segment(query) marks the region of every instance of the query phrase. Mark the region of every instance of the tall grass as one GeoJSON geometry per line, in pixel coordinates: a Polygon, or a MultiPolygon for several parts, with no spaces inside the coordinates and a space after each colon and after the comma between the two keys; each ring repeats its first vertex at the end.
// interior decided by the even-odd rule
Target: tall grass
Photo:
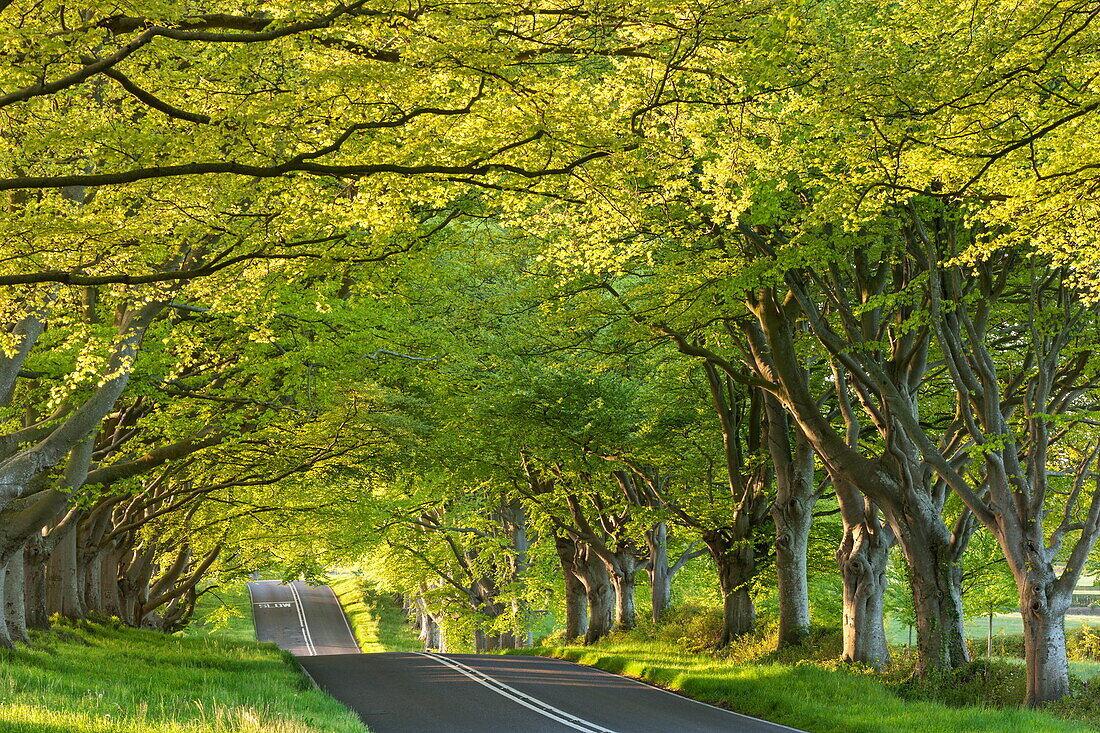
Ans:
{"type": "Polygon", "coordinates": [[[352,712],[312,686],[292,657],[269,644],[250,641],[253,626],[245,587],[225,592],[231,612],[212,596],[200,611],[200,625],[177,636],[133,629],[114,623],[58,622],[53,630],[34,633],[31,644],[0,651],[0,731],[7,733],[366,733],[367,729],[352,712]]]}
{"type": "Polygon", "coordinates": [[[315,689],[300,672],[294,659],[269,644],[166,635],[107,624],[62,624],[53,631],[35,634],[32,644],[0,652],[0,730],[13,733],[134,733],[215,733],[271,731],[281,733],[361,733],[366,730],[353,713],[315,689]]]}

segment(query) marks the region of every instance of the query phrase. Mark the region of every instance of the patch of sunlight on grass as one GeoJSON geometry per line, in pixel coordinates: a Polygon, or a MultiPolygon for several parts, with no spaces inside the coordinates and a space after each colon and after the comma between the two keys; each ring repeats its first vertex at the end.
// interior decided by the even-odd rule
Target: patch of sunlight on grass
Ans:
{"type": "Polygon", "coordinates": [[[246,582],[241,581],[227,586],[219,586],[208,590],[199,598],[192,621],[180,634],[184,636],[215,636],[221,639],[240,641],[255,641],[255,630],[250,598],[246,582]]]}
{"type": "Polygon", "coordinates": [[[363,652],[418,651],[423,650],[423,644],[417,637],[404,612],[392,597],[374,588],[366,578],[352,573],[330,577],[330,584],[337,596],[348,618],[354,634],[363,652]]]}
{"type": "MultiPolygon", "coordinates": [[[[1083,680],[1090,680],[1096,677],[1100,676],[1100,662],[1089,661],[1069,660],[1070,673],[1083,680]]],[[[1017,657],[995,657],[996,659],[1009,662],[1015,664],[1024,665],[1025,661],[1017,657]]]]}
{"type": "MultiPolygon", "coordinates": [[[[1023,633],[1023,624],[1021,614],[1017,613],[995,614],[993,618],[993,635],[995,644],[999,637],[1007,635],[1018,635],[1023,633]]],[[[915,641],[915,630],[889,617],[884,625],[890,644],[903,645],[909,644],[911,640],[915,641]]],[[[964,622],[964,629],[967,637],[978,640],[986,640],[988,632],[988,617],[970,618],[964,622]]],[[[1100,617],[1096,616],[1070,614],[1065,617],[1065,625],[1067,632],[1082,626],[1100,626],[1100,617]]]]}
{"type": "Polygon", "coordinates": [[[904,700],[871,674],[804,660],[790,664],[768,663],[740,663],[708,653],[692,653],[663,641],[617,636],[590,646],[562,646],[510,651],[556,657],[635,677],[732,710],[816,733],[943,733],[947,731],[1057,733],[1090,729],[1080,723],[1029,710],[979,707],[950,707],[935,702],[904,700]]]}
{"type": "Polygon", "coordinates": [[[0,730],[9,733],[343,733],[365,733],[366,729],[354,714],[310,684],[292,658],[271,644],[235,641],[214,636],[167,635],[119,626],[115,624],[63,623],[54,630],[34,633],[31,644],[0,652],[0,730]]]}

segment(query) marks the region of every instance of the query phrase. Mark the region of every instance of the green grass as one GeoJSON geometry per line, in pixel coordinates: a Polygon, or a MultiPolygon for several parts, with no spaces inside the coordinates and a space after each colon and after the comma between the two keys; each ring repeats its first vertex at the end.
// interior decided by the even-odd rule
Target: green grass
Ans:
{"type": "Polygon", "coordinates": [[[0,652],[0,731],[7,733],[306,733],[363,733],[367,730],[353,713],[313,687],[292,658],[272,645],[206,636],[169,635],[108,624],[62,624],[54,630],[35,634],[31,644],[0,652]]]}
{"type": "MultiPolygon", "coordinates": [[[[1018,613],[995,615],[993,619],[993,658],[1023,665],[1024,660],[1018,656],[1010,656],[1021,651],[1011,652],[1022,643],[1019,639],[1023,631],[1022,619],[1018,613]]],[[[965,631],[968,637],[976,642],[971,648],[975,658],[984,658],[989,627],[987,617],[965,621],[965,631]]],[[[1100,676],[1100,662],[1070,659],[1070,673],[1083,680],[1089,680],[1100,676]]],[[[886,625],[887,636],[891,644],[897,646],[907,646],[909,641],[909,627],[897,623],[889,619],[886,625]]],[[[1070,615],[1065,618],[1067,634],[1082,627],[1100,628],[1100,616],[1070,615]]]]}
{"type": "Polygon", "coordinates": [[[199,637],[214,636],[225,640],[250,642],[255,640],[255,630],[251,607],[251,599],[245,582],[240,582],[227,586],[218,586],[200,596],[192,622],[180,634],[187,637],[199,637]]]}
{"type": "Polygon", "coordinates": [[[363,652],[408,651],[421,651],[424,645],[417,637],[404,612],[392,597],[377,590],[364,577],[353,574],[332,576],[330,583],[344,609],[356,638],[363,652]]]}
{"type": "Polygon", "coordinates": [[[592,646],[550,646],[510,653],[531,653],[562,658],[641,679],[729,709],[817,733],[877,733],[884,730],[900,733],[941,733],[945,731],[1055,733],[1092,730],[1086,723],[1027,710],[984,707],[951,707],[935,702],[905,699],[867,670],[850,670],[835,663],[804,661],[789,663],[748,662],[704,652],[688,652],[677,642],[635,635],[615,635],[592,646]]]}
{"type": "MultiPolygon", "coordinates": [[[[998,636],[1022,634],[1023,630],[1023,622],[1019,613],[993,615],[993,633],[995,646],[998,636]]],[[[886,623],[886,631],[889,642],[896,645],[907,644],[909,639],[910,627],[889,618],[886,623]]],[[[988,632],[988,617],[981,617],[964,621],[965,634],[972,639],[986,640],[988,632]]],[[[1067,615],[1066,620],[1066,631],[1086,625],[1100,627],[1100,616],[1067,615]]],[[[915,629],[912,636],[915,642],[916,634],[915,629]]]]}
{"type": "MultiPolygon", "coordinates": [[[[1084,680],[1090,680],[1100,675],[1100,662],[1089,661],[1069,660],[1070,674],[1084,680]]],[[[1014,664],[1025,665],[1025,660],[1018,657],[993,657],[996,659],[1009,662],[1014,664]]]]}

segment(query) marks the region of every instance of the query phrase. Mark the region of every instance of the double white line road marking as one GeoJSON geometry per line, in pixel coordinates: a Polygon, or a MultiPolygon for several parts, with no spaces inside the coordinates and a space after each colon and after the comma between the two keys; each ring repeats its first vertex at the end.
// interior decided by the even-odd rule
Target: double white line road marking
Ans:
{"type": "Polygon", "coordinates": [[[411,652],[430,659],[461,673],[474,681],[500,695],[570,728],[587,733],[616,733],[611,730],[585,720],[553,706],[518,690],[474,668],[452,659],[435,654],[420,652],[411,652]]]}
{"type": "Polygon", "coordinates": [[[303,637],[310,656],[316,655],[316,651],[304,612],[301,599],[293,580],[289,585],[294,598],[297,612],[303,632],[303,637]]]}
{"type": "MultiPolygon", "coordinates": [[[[293,604],[296,610],[299,622],[301,626],[304,643],[309,655],[313,656],[317,655],[312,636],[304,612],[302,601],[293,581],[288,584],[293,598],[293,604]]],[[[259,607],[282,607],[284,602],[275,601],[261,602],[255,602],[252,590],[253,583],[249,583],[248,588],[251,602],[254,608],[259,607]]],[[[265,582],[271,583],[280,581],[254,581],[254,583],[265,582]]]]}

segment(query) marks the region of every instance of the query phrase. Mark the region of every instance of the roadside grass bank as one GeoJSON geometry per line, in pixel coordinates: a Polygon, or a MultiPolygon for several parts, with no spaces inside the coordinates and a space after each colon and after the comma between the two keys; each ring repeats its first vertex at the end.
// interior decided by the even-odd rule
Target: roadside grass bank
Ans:
{"type": "Polygon", "coordinates": [[[230,641],[254,642],[256,638],[251,605],[251,599],[246,582],[239,582],[226,586],[218,586],[203,594],[198,601],[192,622],[178,633],[185,637],[204,637],[215,636],[220,639],[230,641]]]}
{"type": "Polygon", "coordinates": [[[344,574],[331,577],[329,582],[346,614],[355,636],[363,652],[421,651],[424,645],[417,637],[415,629],[408,623],[406,615],[392,595],[380,591],[367,577],[354,574],[344,574]]]}
{"type": "Polygon", "coordinates": [[[802,651],[774,653],[774,633],[766,629],[721,652],[685,648],[696,635],[682,623],[656,628],[644,626],[635,632],[613,634],[592,646],[555,644],[505,653],[553,656],[629,676],[732,710],[815,733],[875,733],[888,730],[903,733],[941,733],[945,731],[1053,733],[1100,730],[1100,684],[1075,680],[1073,697],[1041,712],[1017,708],[1023,693],[1023,667],[1010,661],[979,660],[953,678],[921,683],[913,679],[911,661],[902,654],[894,668],[882,674],[869,669],[840,664],[838,633],[816,629],[802,651]]]}
{"type": "Polygon", "coordinates": [[[53,630],[34,633],[31,644],[0,651],[0,730],[11,733],[363,733],[367,730],[355,715],[333,699],[313,688],[292,657],[270,644],[219,638],[216,633],[204,636],[170,635],[124,627],[117,623],[59,622],[53,630]]]}

